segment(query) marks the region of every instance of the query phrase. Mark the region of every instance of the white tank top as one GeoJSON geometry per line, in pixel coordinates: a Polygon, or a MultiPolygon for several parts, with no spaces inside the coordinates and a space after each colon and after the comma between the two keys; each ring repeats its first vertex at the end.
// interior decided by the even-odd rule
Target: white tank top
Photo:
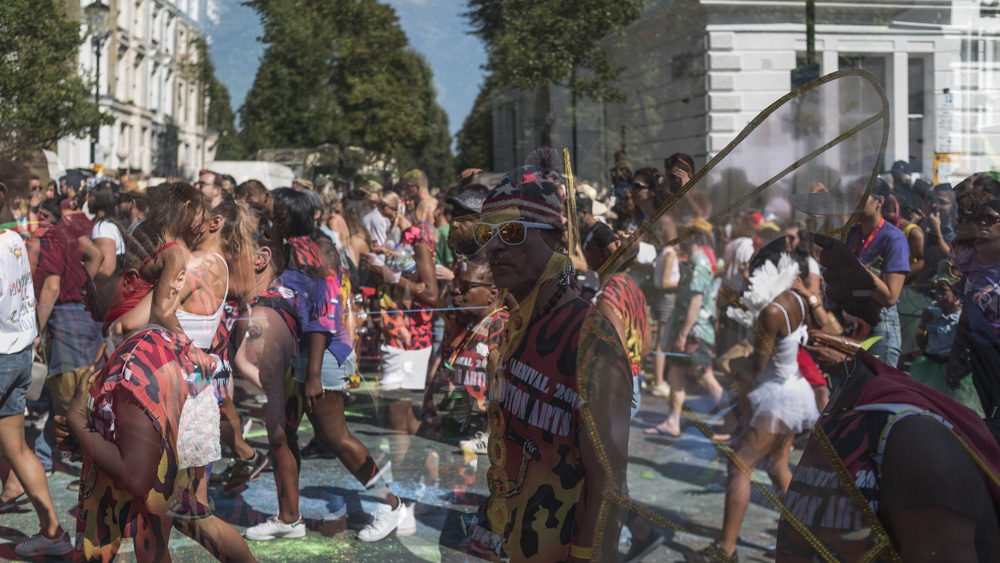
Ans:
{"type": "Polygon", "coordinates": [[[671,254],[675,254],[675,258],[672,265],[669,280],[672,284],[679,282],[680,278],[679,260],[676,259],[676,250],[672,247],[664,247],[654,261],[654,282],[658,284],[662,277],[667,255],[671,254]]]}
{"type": "MultiPolygon", "coordinates": [[[[197,348],[204,350],[210,349],[221,321],[226,298],[224,297],[217,311],[211,315],[200,315],[180,310],[176,310],[176,316],[184,332],[192,341],[197,348]]],[[[223,257],[216,253],[215,255],[221,260],[226,268],[226,290],[224,295],[228,295],[228,286],[229,278],[228,266],[223,257]]]]}
{"type": "Polygon", "coordinates": [[[762,375],[767,375],[766,379],[774,378],[784,381],[794,377],[799,373],[798,358],[799,347],[808,339],[808,331],[804,321],[806,317],[806,310],[803,300],[798,294],[793,292],[799,304],[803,322],[793,331],[787,311],[781,304],[775,301],[773,304],[781,310],[785,318],[788,335],[776,338],[772,351],[762,375]]]}

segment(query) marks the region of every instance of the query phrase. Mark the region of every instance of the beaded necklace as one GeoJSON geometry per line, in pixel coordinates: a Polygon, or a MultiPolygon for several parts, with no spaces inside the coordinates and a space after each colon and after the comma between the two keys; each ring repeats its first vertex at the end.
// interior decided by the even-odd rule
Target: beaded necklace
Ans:
{"type": "Polygon", "coordinates": [[[548,314],[559,300],[564,294],[568,286],[568,285],[564,286],[560,286],[559,288],[550,300],[538,311],[531,316],[528,322],[529,326],[539,319],[548,314]]]}

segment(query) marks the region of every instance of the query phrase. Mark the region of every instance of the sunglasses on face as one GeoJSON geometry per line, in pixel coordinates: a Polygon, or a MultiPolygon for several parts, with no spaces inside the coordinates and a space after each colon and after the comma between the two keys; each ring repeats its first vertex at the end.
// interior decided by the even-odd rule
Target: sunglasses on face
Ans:
{"type": "Polygon", "coordinates": [[[981,215],[977,215],[972,219],[974,223],[985,226],[990,227],[1000,222],[1000,215],[985,214],[981,215]]]}
{"type": "Polygon", "coordinates": [[[640,183],[634,183],[630,186],[632,190],[637,191],[648,189],[648,188],[649,187],[644,184],[640,183]]]}
{"type": "Polygon", "coordinates": [[[529,228],[553,230],[553,226],[546,224],[516,220],[504,223],[494,224],[480,222],[473,225],[473,238],[479,246],[486,246],[495,236],[499,235],[501,241],[509,246],[520,245],[526,240],[527,230],[529,228]]]}

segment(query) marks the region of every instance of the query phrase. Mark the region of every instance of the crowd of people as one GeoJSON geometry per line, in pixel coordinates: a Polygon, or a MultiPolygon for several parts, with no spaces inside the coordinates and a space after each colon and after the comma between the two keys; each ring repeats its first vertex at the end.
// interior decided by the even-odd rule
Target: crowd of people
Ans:
{"type": "MultiPolygon", "coordinates": [[[[731,453],[722,527],[715,544],[695,555],[711,562],[735,559],[741,523],[750,501],[750,471],[762,463],[799,526],[779,526],[778,559],[807,558],[816,538],[843,559],[882,546],[866,509],[888,528],[889,546],[907,558],[950,538],[982,561],[1000,558],[997,518],[1000,412],[1000,181],[990,173],[932,187],[900,161],[874,182],[841,240],[811,234],[848,217],[819,218],[761,202],[759,209],[715,220],[708,191],[689,184],[698,167],[688,154],[674,154],[659,168],[630,169],[622,152],[608,178],[569,184],[555,151],[542,147],[497,182],[484,185],[482,170],[465,170],[453,187],[431,187],[425,174],[414,169],[395,181],[365,176],[345,187],[301,179],[284,188],[201,170],[194,185],[179,178],[140,190],[134,182],[71,173],[45,187],[19,163],[0,161],[0,219],[6,292],[0,299],[0,451],[1,509],[27,496],[38,515],[41,530],[15,549],[23,557],[74,554],[80,560],[110,561],[129,537],[140,560],[167,560],[172,528],[190,537],[221,560],[254,561],[248,542],[305,537],[307,525],[299,509],[302,459],[336,459],[378,503],[356,540],[370,542],[415,532],[414,505],[394,484],[393,468],[416,469],[427,483],[437,482],[435,452],[411,451],[413,435],[456,444],[473,459],[486,455],[486,498],[461,522],[468,555],[493,560],[615,560],[623,525],[632,531],[628,561],[639,561],[664,541],[656,523],[631,509],[626,478],[630,425],[643,408],[659,417],[643,433],[674,440],[691,420],[731,453]],[[853,504],[858,486],[868,502],[841,525],[795,506],[823,494],[805,470],[837,472],[824,439],[853,476],[877,467],[880,485],[843,482],[830,488],[853,504]],[[237,494],[265,471],[273,471],[278,512],[241,533],[215,511],[211,493],[237,494]],[[60,528],[45,474],[81,460],[75,536],[60,528]],[[351,432],[346,407],[369,392],[389,439],[388,455],[372,451],[351,432]],[[247,442],[249,399],[261,403],[267,450],[247,442]],[[29,404],[50,414],[33,448],[25,443],[25,411],[29,404]],[[967,478],[914,501],[913,491],[951,473],[967,478]],[[794,438],[814,430],[795,473],[788,460],[794,438]],[[296,438],[305,415],[315,436],[303,449],[296,438]],[[34,378],[45,379],[41,402],[28,391],[34,378]],[[937,536],[919,528],[929,517],[943,528],[937,536]],[[920,455],[938,460],[908,472],[920,455]],[[233,463],[213,472],[226,453],[233,463]]],[[[476,463],[469,463],[463,487],[475,482],[476,463]]],[[[838,191],[817,183],[814,193],[838,191]]]]}

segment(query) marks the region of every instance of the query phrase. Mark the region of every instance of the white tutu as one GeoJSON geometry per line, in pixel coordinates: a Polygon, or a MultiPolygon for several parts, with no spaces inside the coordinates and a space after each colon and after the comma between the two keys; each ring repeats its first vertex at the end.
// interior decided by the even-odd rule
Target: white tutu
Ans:
{"type": "Polygon", "coordinates": [[[751,410],[750,426],[775,434],[797,434],[813,426],[819,415],[816,405],[814,390],[800,374],[785,380],[771,379],[758,383],[755,389],[748,394],[751,410]]]}

